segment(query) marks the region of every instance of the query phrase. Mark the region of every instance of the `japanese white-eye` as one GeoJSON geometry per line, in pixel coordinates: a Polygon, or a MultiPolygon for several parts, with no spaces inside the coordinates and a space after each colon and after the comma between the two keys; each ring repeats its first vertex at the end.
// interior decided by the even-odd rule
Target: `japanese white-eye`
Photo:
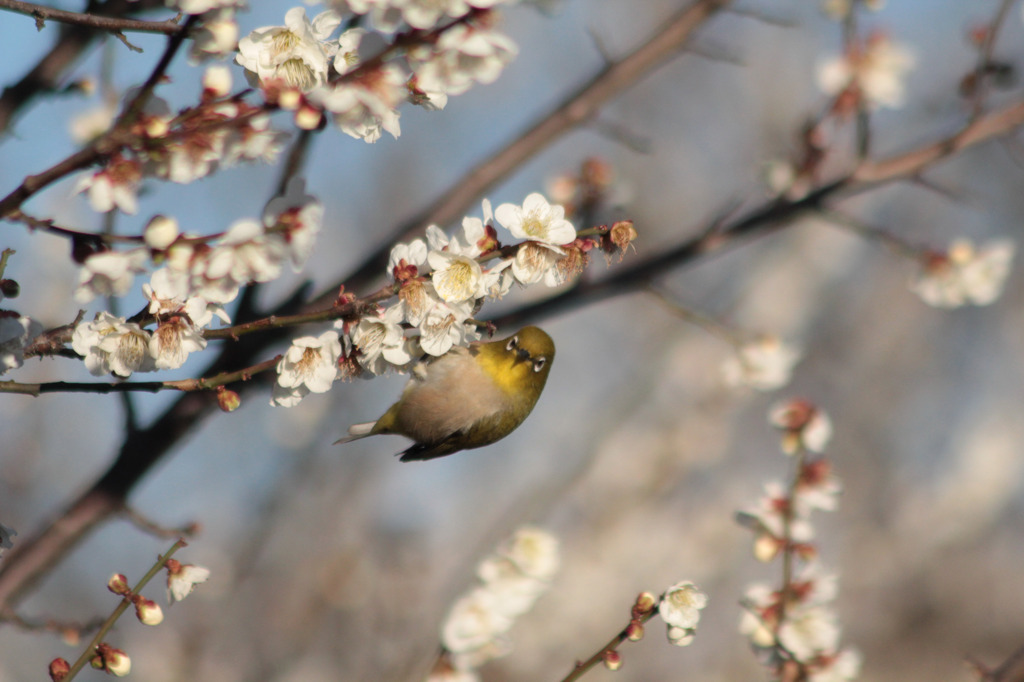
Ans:
{"type": "Polygon", "coordinates": [[[415,444],[400,453],[400,461],[427,460],[491,444],[507,436],[523,422],[533,409],[545,385],[555,353],[553,341],[546,332],[529,325],[508,338],[491,342],[476,342],[467,347],[456,347],[445,355],[417,365],[400,398],[377,421],[353,425],[349,429],[349,436],[335,442],[340,443],[380,434],[399,434],[414,440],[415,444]]]}

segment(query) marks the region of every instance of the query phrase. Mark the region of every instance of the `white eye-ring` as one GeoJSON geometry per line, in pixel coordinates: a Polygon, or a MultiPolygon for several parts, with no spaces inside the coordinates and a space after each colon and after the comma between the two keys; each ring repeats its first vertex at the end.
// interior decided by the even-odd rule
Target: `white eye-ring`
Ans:
{"type": "Polygon", "coordinates": [[[544,367],[546,363],[546,357],[539,357],[534,360],[533,367],[534,372],[540,373],[544,367]]]}
{"type": "Polygon", "coordinates": [[[511,351],[515,349],[518,345],[518,337],[513,335],[508,341],[506,345],[506,350],[511,351]]]}

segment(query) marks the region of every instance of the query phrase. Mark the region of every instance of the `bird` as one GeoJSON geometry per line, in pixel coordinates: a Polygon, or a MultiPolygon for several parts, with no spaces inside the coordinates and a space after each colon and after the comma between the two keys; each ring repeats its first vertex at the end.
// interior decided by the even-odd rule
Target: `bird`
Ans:
{"type": "Polygon", "coordinates": [[[545,385],[555,353],[554,342],[547,333],[535,326],[527,326],[507,338],[489,342],[475,342],[466,347],[455,347],[444,355],[417,364],[399,399],[378,420],[352,425],[347,436],[334,443],[345,443],[379,434],[403,435],[413,440],[415,444],[398,453],[401,462],[428,460],[492,444],[513,432],[532,411],[545,385]]]}

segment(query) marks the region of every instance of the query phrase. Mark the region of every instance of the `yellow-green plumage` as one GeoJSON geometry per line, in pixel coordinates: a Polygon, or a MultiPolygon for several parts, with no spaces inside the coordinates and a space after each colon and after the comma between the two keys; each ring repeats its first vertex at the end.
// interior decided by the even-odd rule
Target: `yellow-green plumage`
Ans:
{"type": "Polygon", "coordinates": [[[502,340],[456,348],[447,354],[417,366],[400,399],[375,422],[350,426],[350,436],[339,443],[377,434],[399,434],[414,440],[415,444],[401,453],[401,461],[424,460],[444,456],[461,450],[482,447],[505,437],[519,426],[533,409],[545,385],[555,351],[553,341],[543,330],[530,326],[502,340]]]}

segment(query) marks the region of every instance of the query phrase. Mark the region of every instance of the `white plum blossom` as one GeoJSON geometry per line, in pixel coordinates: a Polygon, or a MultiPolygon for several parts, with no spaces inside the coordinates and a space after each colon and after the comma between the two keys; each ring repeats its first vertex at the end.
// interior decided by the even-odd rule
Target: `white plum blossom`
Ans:
{"type": "Polygon", "coordinates": [[[544,196],[538,193],[532,193],[526,197],[522,206],[509,203],[501,204],[495,211],[495,218],[517,238],[555,246],[571,243],[576,239],[576,232],[571,222],[565,219],[564,207],[557,205],[551,205],[544,196]]]}
{"type": "Polygon", "coordinates": [[[402,309],[398,306],[392,306],[379,316],[364,316],[356,326],[351,335],[352,342],[359,351],[358,361],[360,365],[374,374],[382,374],[387,370],[388,365],[403,366],[409,363],[413,358],[406,348],[405,337],[400,324],[402,317],[402,309]]]}
{"type": "Polygon", "coordinates": [[[511,270],[516,280],[525,285],[535,284],[543,280],[547,286],[557,286],[562,283],[563,279],[557,268],[558,261],[564,256],[564,252],[558,247],[540,242],[528,241],[520,245],[511,263],[511,270]]]}
{"type": "Polygon", "coordinates": [[[500,600],[494,593],[485,587],[479,587],[459,599],[453,606],[443,626],[441,640],[446,649],[455,653],[465,652],[483,647],[500,635],[508,631],[514,621],[500,609],[500,600]]]}
{"type": "Polygon", "coordinates": [[[791,400],[775,404],[769,412],[769,422],[783,431],[782,450],[787,454],[794,454],[803,449],[816,453],[822,453],[832,437],[832,424],[828,414],[804,400],[791,400]]]}
{"type": "Polygon", "coordinates": [[[666,592],[658,607],[659,615],[668,625],[684,629],[695,629],[700,619],[700,612],[707,604],[707,595],[700,591],[692,581],[682,581],[670,587],[666,592]]]}
{"type": "Polygon", "coordinates": [[[338,73],[343,75],[347,73],[357,66],[360,62],[359,53],[359,46],[366,33],[365,29],[356,27],[346,30],[339,37],[337,41],[337,50],[333,64],[335,69],[338,73]]]}
{"type": "Polygon", "coordinates": [[[496,555],[509,561],[525,576],[542,581],[551,581],[559,569],[561,561],[559,549],[560,545],[558,538],[551,533],[535,526],[523,526],[516,530],[512,536],[498,547],[496,555]]]}
{"type": "Polygon", "coordinates": [[[207,342],[203,336],[201,330],[186,317],[181,315],[174,315],[160,322],[150,338],[149,347],[150,354],[154,359],[154,364],[157,369],[175,369],[181,367],[185,362],[189,353],[195,352],[205,349],[207,342]]]}
{"type": "Polygon", "coordinates": [[[818,655],[836,651],[841,631],[836,613],[833,609],[818,605],[807,607],[799,605],[794,608],[788,608],[778,631],[779,642],[800,661],[811,661],[818,655]]]}
{"type": "Polygon", "coordinates": [[[722,365],[722,372],[726,384],[733,387],[746,386],[759,391],[772,391],[782,387],[790,382],[793,367],[800,359],[800,353],[773,335],[766,335],[737,347],[734,354],[722,365]]]}
{"type": "Polygon", "coordinates": [[[995,240],[979,248],[964,238],[953,242],[946,253],[930,253],[924,260],[922,270],[911,284],[911,290],[929,305],[941,308],[955,308],[967,305],[985,306],[993,303],[1001,294],[1010,271],[1016,245],[1008,239],[995,240]]]}
{"type": "Polygon", "coordinates": [[[473,301],[465,301],[458,303],[447,303],[437,300],[419,323],[420,336],[418,340],[422,350],[429,355],[436,356],[444,355],[454,346],[463,346],[480,337],[479,333],[466,324],[466,320],[472,315],[473,301]]]}
{"type": "Polygon", "coordinates": [[[504,635],[512,625],[515,618],[529,610],[540,596],[549,588],[559,563],[558,539],[541,529],[528,526],[519,529],[492,554],[482,561],[477,572],[482,584],[474,588],[454,604],[443,626],[442,643],[452,655],[452,661],[456,670],[468,670],[509,652],[512,648],[504,635]]]}
{"type": "Polygon", "coordinates": [[[239,42],[236,61],[261,84],[276,80],[284,81],[288,86],[307,92],[327,81],[330,59],[338,48],[335,42],[326,42],[331,33],[340,25],[341,16],[333,10],[322,12],[311,21],[307,18],[304,7],[294,7],[285,14],[285,26],[267,26],[256,29],[239,42]]]}
{"type": "Polygon", "coordinates": [[[84,322],[77,325],[72,335],[72,347],[75,352],[85,357],[85,365],[92,375],[100,376],[111,372],[122,377],[127,377],[136,371],[151,371],[155,368],[154,359],[150,352],[150,335],[137,324],[127,322],[106,312],[100,312],[92,322],[84,322]]]}
{"type": "Polygon", "coordinates": [[[252,282],[267,282],[275,279],[280,275],[283,261],[287,255],[283,238],[274,234],[269,234],[260,223],[249,219],[242,219],[234,223],[212,251],[204,274],[209,279],[214,280],[226,278],[239,286],[252,282]]]}
{"type": "Polygon", "coordinates": [[[483,273],[480,264],[473,258],[449,252],[439,251],[431,251],[428,255],[427,261],[433,270],[431,277],[435,290],[442,300],[449,303],[458,303],[478,298],[485,294],[482,285],[483,273]]]}
{"type": "MultiPolygon", "coordinates": [[[[100,104],[73,116],[69,122],[69,131],[73,140],[80,144],[91,142],[110,129],[118,112],[119,104],[116,98],[108,97],[100,104]]],[[[134,196],[126,200],[126,205],[130,205],[134,200],[134,196]]],[[[79,180],[80,184],[86,180],[79,180]]],[[[82,190],[76,187],[76,191],[82,190]]]]}
{"type": "Polygon", "coordinates": [[[421,239],[416,239],[408,244],[400,243],[393,247],[390,253],[387,269],[387,275],[393,281],[415,277],[418,273],[418,269],[427,262],[428,249],[425,242],[421,239]],[[409,271],[410,268],[416,268],[415,273],[409,271]]]}
{"type": "Polygon", "coordinates": [[[190,33],[192,44],[189,54],[189,62],[196,65],[206,59],[226,56],[234,51],[238,42],[239,30],[235,17],[235,8],[221,8],[206,13],[190,33]]]}
{"type": "Polygon", "coordinates": [[[190,594],[196,585],[206,582],[211,574],[210,570],[204,567],[190,564],[183,565],[175,560],[169,560],[167,564],[167,600],[169,604],[181,601],[190,594]]]}
{"type": "Polygon", "coordinates": [[[24,352],[26,345],[42,331],[42,325],[28,318],[9,311],[0,311],[0,375],[22,366],[24,361],[24,352]]]}
{"type": "Polygon", "coordinates": [[[135,275],[145,271],[145,265],[148,260],[148,255],[144,249],[134,249],[126,252],[104,251],[87,256],[79,273],[79,283],[74,296],[75,300],[83,303],[88,302],[99,296],[121,296],[131,289],[135,275]]]}
{"type": "Polygon", "coordinates": [[[263,222],[266,227],[280,229],[284,247],[290,259],[294,270],[299,272],[312,252],[315,243],[315,239],[321,228],[323,215],[323,206],[315,196],[305,194],[305,182],[302,178],[294,177],[289,182],[284,195],[273,198],[266,206],[263,216],[263,222]]]}
{"type": "Polygon", "coordinates": [[[376,142],[385,131],[396,138],[400,136],[400,115],[396,108],[406,94],[406,77],[397,65],[389,63],[355,80],[337,83],[328,88],[322,88],[311,93],[310,98],[332,113],[334,124],[346,134],[369,143],[376,142]]]}
{"type": "Polygon", "coordinates": [[[446,30],[434,45],[418,47],[410,52],[410,62],[416,78],[417,87],[428,93],[434,92],[455,95],[464,94],[474,83],[491,84],[498,78],[504,68],[519,53],[516,44],[505,35],[497,31],[461,24],[446,30]]]}
{"type": "Polygon", "coordinates": [[[836,57],[820,64],[817,71],[818,86],[828,95],[838,95],[853,87],[862,96],[870,108],[875,109],[882,107],[895,108],[902,107],[905,95],[904,80],[909,71],[915,66],[915,57],[906,47],[894,42],[883,34],[874,34],[865,43],[855,45],[850,53],[836,57]]]}
{"type": "Polygon", "coordinates": [[[137,160],[125,158],[118,155],[110,160],[104,168],[94,173],[87,173],[80,178],[74,187],[74,193],[87,191],[90,205],[96,212],[108,212],[116,208],[129,215],[133,215],[138,211],[137,196],[143,175],[141,164],[137,160]]]}
{"type": "Polygon", "coordinates": [[[338,374],[338,360],[341,355],[342,347],[337,332],[329,330],[317,337],[308,336],[295,339],[278,364],[278,378],[271,404],[291,406],[296,397],[300,398],[309,393],[324,393],[329,391],[338,374]]]}

